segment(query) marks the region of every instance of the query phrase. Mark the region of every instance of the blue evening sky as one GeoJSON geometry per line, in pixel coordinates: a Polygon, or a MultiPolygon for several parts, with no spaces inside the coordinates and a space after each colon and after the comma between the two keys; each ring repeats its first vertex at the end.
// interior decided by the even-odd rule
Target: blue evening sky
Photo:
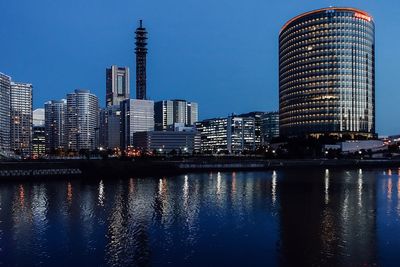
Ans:
{"type": "Polygon", "coordinates": [[[148,75],[148,96],[153,100],[180,98],[198,102],[201,119],[258,110],[265,111],[278,110],[278,34],[281,27],[287,20],[303,12],[327,6],[349,6],[363,9],[374,16],[376,25],[376,86],[377,130],[379,134],[400,134],[399,111],[400,90],[399,86],[400,66],[400,0],[358,0],[354,1],[294,0],[141,0],[0,0],[0,33],[0,71],[9,75],[16,81],[31,82],[34,86],[34,108],[42,107],[46,100],[65,98],[66,93],[78,88],[88,88],[99,97],[102,107],[105,101],[105,68],[113,64],[131,67],[131,93],[135,95],[134,32],[138,20],[142,18],[149,33],[148,75]]]}

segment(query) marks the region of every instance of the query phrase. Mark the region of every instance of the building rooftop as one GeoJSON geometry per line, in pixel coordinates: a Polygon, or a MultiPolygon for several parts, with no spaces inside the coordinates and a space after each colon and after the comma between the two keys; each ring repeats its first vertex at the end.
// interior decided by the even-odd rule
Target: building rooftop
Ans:
{"type": "Polygon", "coordinates": [[[327,11],[331,10],[338,11],[350,11],[354,12],[359,13],[369,18],[372,22],[373,18],[370,14],[366,12],[355,8],[345,7],[329,7],[327,8],[323,8],[307,12],[301,14],[291,19],[287,22],[284,25],[281,29],[279,34],[281,34],[283,30],[287,28],[291,23],[305,16],[306,16],[327,11]]]}

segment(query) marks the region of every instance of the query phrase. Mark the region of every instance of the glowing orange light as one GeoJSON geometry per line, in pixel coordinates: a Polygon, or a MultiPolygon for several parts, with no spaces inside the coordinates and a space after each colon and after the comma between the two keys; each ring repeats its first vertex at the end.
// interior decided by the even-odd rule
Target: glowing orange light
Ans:
{"type": "Polygon", "coordinates": [[[25,198],[24,188],[21,184],[19,187],[19,196],[20,206],[24,206],[24,196],[25,198]]]}
{"type": "Polygon", "coordinates": [[[355,16],[357,18],[359,18],[365,20],[369,22],[372,20],[370,16],[365,15],[361,13],[355,13],[354,17],[355,16]]]}
{"type": "Polygon", "coordinates": [[[69,203],[70,201],[71,203],[73,194],[72,191],[72,186],[70,182],[68,182],[67,187],[67,199],[69,203]]]}

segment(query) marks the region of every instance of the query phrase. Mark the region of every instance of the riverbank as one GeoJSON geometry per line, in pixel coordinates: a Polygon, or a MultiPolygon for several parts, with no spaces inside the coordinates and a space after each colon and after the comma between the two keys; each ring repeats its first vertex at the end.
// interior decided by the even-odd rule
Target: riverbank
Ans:
{"type": "Polygon", "coordinates": [[[0,162],[0,180],[19,179],[42,178],[54,179],[58,177],[80,177],[95,178],[136,177],[159,176],[181,174],[193,172],[216,171],[235,171],[258,170],[267,170],[303,168],[345,168],[349,169],[358,168],[396,168],[400,167],[400,159],[376,159],[372,160],[348,159],[317,159],[295,160],[270,160],[255,158],[249,158],[233,157],[231,158],[189,158],[177,160],[147,159],[133,160],[120,160],[116,159],[104,160],[72,160],[38,161],[0,162]]]}

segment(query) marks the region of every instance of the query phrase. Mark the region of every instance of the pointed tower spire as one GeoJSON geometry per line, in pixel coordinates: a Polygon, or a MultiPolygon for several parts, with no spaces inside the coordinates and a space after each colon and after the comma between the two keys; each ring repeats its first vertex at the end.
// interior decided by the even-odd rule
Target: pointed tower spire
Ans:
{"type": "Polygon", "coordinates": [[[136,37],[135,35],[136,43],[135,41],[136,49],[135,47],[136,61],[136,99],[147,99],[146,92],[146,68],[147,46],[147,39],[148,39],[146,30],[143,26],[142,20],[139,20],[139,27],[135,30],[136,37]]]}

